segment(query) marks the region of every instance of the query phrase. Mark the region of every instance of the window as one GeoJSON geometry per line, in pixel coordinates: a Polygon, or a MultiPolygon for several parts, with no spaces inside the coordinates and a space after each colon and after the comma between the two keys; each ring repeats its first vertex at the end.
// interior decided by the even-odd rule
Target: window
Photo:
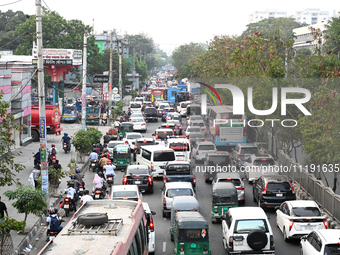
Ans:
{"type": "Polygon", "coordinates": [[[294,207],[296,208],[292,208],[292,214],[297,217],[309,217],[318,216],[322,216],[320,210],[316,207],[294,207]]]}
{"type": "Polygon", "coordinates": [[[260,230],[266,232],[268,232],[268,229],[266,221],[261,219],[256,219],[252,220],[240,220],[236,222],[235,231],[235,233],[248,233],[252,231],[253,230],[260,230]]]}
{"type": "Polygon", "coordinates": [[[148,160],[151,160],[151,152],[144,150],[142,150],[142,157],[148,160]]]}
{"type": "Polygon", "coordinates": [[[30,137],[29,121],[29,117],[31,116],[26,116],[21,119],[23,120],[22,123],[23,127],[21,128],[23,128],[22,135],[21,139],[23,140],[29,137],[30,137]]]}
{"type": "Polygon", "coordinates": [[[175,159],[175,155],[173,151],[167,151],[163,152],[155,152],[154,155],[154,161],[174,161],[175,159]]]}
{"type": "Polygon", "coordinates": [[[185,188],[181,189],[170,189],[167,191],[167,195],[166,196],[170,198],[172,198],[176,196],[193,196],[193,194],[192,189],[187,188],[183,189],[185,188]]]}

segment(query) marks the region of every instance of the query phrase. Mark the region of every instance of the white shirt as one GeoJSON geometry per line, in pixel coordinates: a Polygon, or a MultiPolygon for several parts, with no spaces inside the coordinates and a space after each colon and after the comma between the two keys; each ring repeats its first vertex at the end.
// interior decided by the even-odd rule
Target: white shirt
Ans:
{"type": "Polygon", "coordinates": [[[76,190],[74,188],[70,187],[66,190],[67,192],[67,196],[66,197],[73,199],[74,199],[74,195],[76,192],[76,190]]]}
{"type": "Polygon", "coordinates": [[[96,152],[92,152],[89,156],[90,159],[94,160],[98,160],[98,154],[96,152]]]}
{"type": "MultiPolygon", "coordinates": [[[[49,155],[50,154],[52,153],[52,149],[51,147],[48,151],[49,155]]],[[[58,151],[56,147],[54,147],[56,151],[56,154],[58,154],[58,151]]]]}
{"type": "Polygon", "coordinates": [[[115,179],[116,175],[114,171],[114,169],[117,167],[114,165],[106,165],[104,166],[105,172],[105,178],[107,178],[107,175],[113,175],[115,179]]]}
{"type": "Polygon", "coordinates": [[[83,205],[86,201],[93,201],[93,197],[89,195],[84,195],[81,199],[83,205]]]}

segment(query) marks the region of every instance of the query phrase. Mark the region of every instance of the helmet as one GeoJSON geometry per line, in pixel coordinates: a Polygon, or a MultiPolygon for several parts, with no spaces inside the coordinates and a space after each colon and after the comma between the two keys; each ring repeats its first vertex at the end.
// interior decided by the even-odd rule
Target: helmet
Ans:
{"type": "Polygon", "coordinates": [[[100,143],[100,140],[97,140],[97,143],[100,143]]]}
{"type": "Polygon", "coordinates": [[[55,147],[55,144],[52,144],[51,147],[55,147]]]}
{"type": "Polygon", "coordinates": [[[91,150],[94,152],[96,152],[96,149],[91,150]]]}
{"type": "Polygon", "coordinates": [[[69,134],[65,132],[64,135],[67,136],[69,134]]]}
{"type": "Polygon", "coordinates": [[[51,207],[48,209],[48,213],[51,215],[52,214],[56,214],[58,211],[58,209],[56,208],[51,207]]]}
{"type": "Polygon", "coordinates": [[[106,132],[107,136],[109,133],[110,132],[106,132]]]}
{"type": "Polygon", "coordinates": [[[98,175],[99,177],[103,177],[103,173],[101,172],[99,172],[98,175]]]}
{"type": "Polygon", "coordinates": [[[71,175],[71,179],[76,179],[75,175],[71,175]]]}
{"type": "Polygon", "coordinates": [[[80,168],[76,169],[76,173],[80,173],[80,169],[78,169],[80,168]]]}

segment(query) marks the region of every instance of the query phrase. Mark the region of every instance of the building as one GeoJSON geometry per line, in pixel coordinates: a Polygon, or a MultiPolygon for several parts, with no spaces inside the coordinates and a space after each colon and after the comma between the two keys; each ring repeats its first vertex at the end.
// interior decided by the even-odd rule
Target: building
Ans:
{"type": "Polygon", "coordinates": [[[298,22],[302,23],[306,23],[312,25],[323,22],[325,22],[331,19],[330,13],[327,11],[322,11],[319,9],[306,9],[303,11],[297,11],[290,17],[292,17],[298,22]]]}
{"type": "MultiPolygon", "coordinates": [[[[95,35],[96,39],[96,45],[98,46],[101,53],[105,50],[110,48],[110,44],[111,36],[106,32],[101,35],[95,35]]],[[[125,59],[126,58],[129,56],[129,46],[128,48],[129,43],[125,40],[123,38],[122,43],[122,48],[123,52],[122,55],[125,59]]],[[[117,36],[113,36],[112,40],[113,48],[114,49],[118,51],[118,43],[117,36]]]]}
{"type": "Polygon", "coordinates": [[[324,38],[326,29],[326,22],[322,22],[320,23],[299,28],[293,29],[293,32],[296,37],[295,42],[294,40],[293,48],[297,50],[304,49],[308,49],[312,51],[318,46],[318,40],[315,40],[313,35],[311,33],[310,27],[312,27],[316,29],[320,29],[322,33],[322,45],[324,42],[324,38]]]}
{"type": "Polygon", "coordinates": [[[251,23],[256,23],[262,20],[268,19],[279,18],[283,17],[286,18],[287,16],[287,12],[283,11],[277,11],[273,9],[268,9],[264,11],[256,11],[249,15],[248,22],[251,23]]]}

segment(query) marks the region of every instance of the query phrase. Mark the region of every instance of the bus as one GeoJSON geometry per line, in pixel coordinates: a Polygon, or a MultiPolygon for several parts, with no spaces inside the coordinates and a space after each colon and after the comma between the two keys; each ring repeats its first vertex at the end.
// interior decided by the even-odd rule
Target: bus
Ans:
{"type": "Polygon", "coordinates": [[[228,150],[233,148],[239,143],[247,143],[247,130],[246,119],[245,115],[233,115],[233,106],[227,106],[223,105],[221,106],[214,106],[208,107],[207,112],[207,119],[210,133],[212,137],[217,148],[226,149],[228,150]]]}
{"type": "Polygon", "coordinates": [[[176,87],[172,87],[174,88],[168,88],[167,91],[167,101],[171,101],[175,104],[176,93],[181,91],[182,90],[176,87]]]}
{"type": "Polygon", "coordinates": [[[37,255],[67,255],[82,254],[81,252],[88,254],[115,255],[147,255],[149,252],[149,229],[147,217],[144,210],[142,202],[127,200],[116,200],[103,199],[99,200],[88,201],[81,206],[68,223],[53,240],[48,242],[37,255]]]}
{"type": "Polygon", "coordinates": [[[201,105],[199,104],[193,103],[195,104],[189,104],[187,107],[187,116],[196,115],[201,115],[201,105]]]}
{"type": "Polygon", "coordinates": [[[164,88],[160,88],[159,87],[151,89],[151,101],[153,101],[153,102],[157,99],[164,99],[165,101],[165,97],[164,93],[165,89],[164,88]]]}

